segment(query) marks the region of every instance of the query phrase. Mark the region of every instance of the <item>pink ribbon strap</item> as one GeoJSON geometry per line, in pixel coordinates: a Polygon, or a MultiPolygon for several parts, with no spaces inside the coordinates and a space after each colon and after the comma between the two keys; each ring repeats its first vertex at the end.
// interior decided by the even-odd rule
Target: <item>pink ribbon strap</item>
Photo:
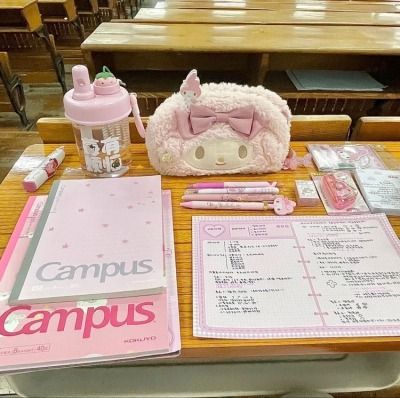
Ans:
{"type": "Polygon", "coordinates": [[[189,112],[180,110],[176,112],[178,129],[182,137],[186,139],[189,139],[208,130],[214,123],[225,123],[229,124],[231,128],[240,134],[249,137],[251,137],[258,133],[263,126],[261,124],[255,117],[254,106],[248,106],[235,109],[229,112],[215,112],[205,106],[199,105],[191,104],[189,112]]]}

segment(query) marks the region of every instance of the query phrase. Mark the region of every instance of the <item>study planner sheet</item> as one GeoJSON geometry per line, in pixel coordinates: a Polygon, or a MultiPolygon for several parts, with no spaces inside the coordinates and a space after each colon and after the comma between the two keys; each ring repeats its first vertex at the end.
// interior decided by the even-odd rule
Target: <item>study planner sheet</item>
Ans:
{"type": "Polygon", "coordinates": [[[212,338],[297,338],[368,336],[400,336],[400,248],[399,241],[385,215],[381,214],[355,216],[312,216],[276,217],[268,216],[234,217],[193,216],[193,336],[212,338]]]}

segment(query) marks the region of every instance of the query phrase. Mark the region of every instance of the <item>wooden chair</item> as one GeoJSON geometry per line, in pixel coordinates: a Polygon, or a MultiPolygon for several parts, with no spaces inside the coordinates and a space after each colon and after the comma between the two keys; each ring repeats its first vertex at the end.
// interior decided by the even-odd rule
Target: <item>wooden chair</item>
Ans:
{"type": "Polygon", "coordinates": [[[105,21],[108,20],[111,20],[111,18],[115,17],[119,19],[124,18],[122,19],[127,19],[126,6],[125,0],[98,0],[100,9],[103,10],[104,15],[105,13],[109,14],[109,18],[102,19],[105,21]]]}
{"type": "Polygon", "coordinates": [[[381,116],[383,117],[361,117],[357,122],[355,127],[350,136],[351,140],[376,141],[400,141],[400,117],[381,116]]]}
{"type": "Polygon", "coordinates": [[[8,55],[6,52],[0,52],[0,79],[3,83],[5,91],[8,97],[9,101],[3,103],[0,96],[0,110],[4,111],[8,111],[13,110],[17,113],[20,118],[22,124],[26,127],[29,125],[29,121],[27,118],[25,110],[25,98],[23,86],[21,80],[18,75],[14,74],[11,70],[8,55]]]}
{"type": "MultiPolygon", "coordinates": [[[[293,141],[315,140],[336,141],[346,141],[351,121],[350,117],[346,115],[312,115],[308,116],[300,115],[293,116],[291,133],[293,141]]],[[[71,122],[64,118],[40,118],[37,123],[38,131],[43,143],[70,143],[75,142],[71,122]]],[[[132,117],[129,121],[130,134],[132,143],[144,143],[143,139],[138,133],[132,117]]],[[[142,118],[145,127],[147,126],[148,118],[142,118]]]]}
{"type": "Polygon", "coordinates": [[[332,115],[294,115],[292,119],[291,128],[291,140],[296,141],[343,141],[348,139],[348,137],[352,120],[348,115],[332,115]]]}
{"type": "MultiPolygon", "coordinates": [[[[90,32],[94,30],[103,20],[98,3],[98,0],[75,0],[76,11],[77,11],[80,20],[84,26],[86,31],[90,32]]],[[[107,18],[103,19],[108,21],[110,18],[107,12],[107,18]]]]}

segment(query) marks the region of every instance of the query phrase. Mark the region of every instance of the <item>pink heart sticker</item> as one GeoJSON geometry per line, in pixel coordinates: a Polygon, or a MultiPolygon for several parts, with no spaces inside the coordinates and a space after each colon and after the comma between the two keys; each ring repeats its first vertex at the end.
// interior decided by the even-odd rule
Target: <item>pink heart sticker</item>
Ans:
{"type": "Polygon", "coordinates": [[[225,229],[225,227],[221,225],[208,225],[204,227],[204,231],[209,235],[215,238],[219,236],[224,233],[225,229]]]}

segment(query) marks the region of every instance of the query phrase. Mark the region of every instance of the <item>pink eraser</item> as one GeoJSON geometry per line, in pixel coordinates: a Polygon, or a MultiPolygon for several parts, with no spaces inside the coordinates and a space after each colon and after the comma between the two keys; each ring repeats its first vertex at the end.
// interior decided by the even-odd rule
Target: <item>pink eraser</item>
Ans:
{"type": "Polygon", "coordinates": [[[313,181],[309,180],[295,180],[295,192],[297,200],[297,204],[300,206],[317,206],[320,202],[319,196],[313,181]]]}

